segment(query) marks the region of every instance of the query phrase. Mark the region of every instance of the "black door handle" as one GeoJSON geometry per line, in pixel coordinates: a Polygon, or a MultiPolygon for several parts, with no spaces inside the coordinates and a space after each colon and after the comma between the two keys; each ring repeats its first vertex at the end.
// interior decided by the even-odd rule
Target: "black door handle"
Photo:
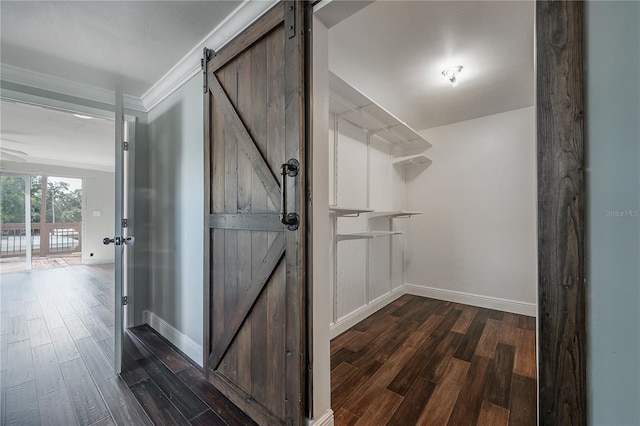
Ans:
{"type": "Polygon", "coordinates": [[[108,245],[112,243],[116,245],[121,245],[121,238],[119,237],[112,238],[106,237],[103,240],[103,244],[106,245],[108,245]]]}
{"type": "Polygon", "coordinates": [[[281,215],[280,213],[281,222],[286,225],[288,230],[293,231],[297,230],[299,226],[299,215],[294,212],[287,213],[287,193],[286,176],[293,177],[298,176],[299,168],[299,162],[295,159],[291,159],[286,163],[282,164],[280,169],[281,185],[281,215]]]}

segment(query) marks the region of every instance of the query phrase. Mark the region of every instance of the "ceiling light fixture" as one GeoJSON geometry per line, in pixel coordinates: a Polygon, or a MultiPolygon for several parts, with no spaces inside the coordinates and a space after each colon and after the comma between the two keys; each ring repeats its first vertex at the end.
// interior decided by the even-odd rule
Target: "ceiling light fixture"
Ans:
{"type": "Polygon", "coordinates": [[[442,71],[442,75],[446,77],[449,81],[451,83],[451,87],[455,87],[457,85],[457,81],[456,76],[460,73],[463,68],[462,66],[454,66],[456,67],[451,67],[446,69],[442,71]]]}
{"type": "Polygon", "coordinates": [[[73,115],[78,118],[87,120],[92,119],[94,118],[91,116],[79,114],[74,113],[73,115]]]}

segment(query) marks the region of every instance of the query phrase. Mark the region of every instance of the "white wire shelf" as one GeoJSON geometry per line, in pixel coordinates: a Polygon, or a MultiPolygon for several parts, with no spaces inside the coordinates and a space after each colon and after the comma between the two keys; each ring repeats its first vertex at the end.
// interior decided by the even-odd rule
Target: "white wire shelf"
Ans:
{"type": "Polygon", "coordinates": [[[399,231],[371,231],[367,232],[351,233],[336,234],[337,241],[349,240],[360,239],[368,239],[403,234],[403,232],[399,231]]]}
{"type": "Polygon", "coordinates": [[[416,211],[389,211],[387,212],[376,212],[369,214],[369,218],[385,217],[394,218],[408,218],[412,216],[422,214],[422,212],[416,211]]]}
{"type": "Polygon", "coordinates": [[[334,212],[339,217],[343,216],[350,217],[356,217],[363,213],[367,213],[374,212],[374,210],[370,209],[354,208],[338,206],[334,205],[329,206],[330,211],[334,212]]]}
{"type": "Polygon", "coordinates": [[[330,72],[329,84],[330,94],[329,110],[338,117],[381,138],[391,144],[403,149],[430,148],[431,144],[405,123],[380,106],[336,75],[330,72]]]}
{"type": "Polygon", "coordinates": [[[393,165],[404,166],[409,166],[430,165],[433,161],[424,154],[416,154],[418,155],[413,155],[401,157],[396,158],[392,163],[393,165]]]}

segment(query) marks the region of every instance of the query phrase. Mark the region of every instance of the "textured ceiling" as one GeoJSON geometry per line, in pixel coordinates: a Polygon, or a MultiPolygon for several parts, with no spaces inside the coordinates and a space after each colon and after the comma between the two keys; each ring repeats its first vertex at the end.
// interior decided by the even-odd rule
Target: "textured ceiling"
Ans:
{"type": "Polygon", "coordinates": [[[3,150],[1,158],[7,161],[22,161],[30,163],[42,163],[109,171],[114,169],[115,155],[115,125],[113,121],[99,118],[81,119],[68,112],[2,100],[0,104],[0,146],[3,150]]]}
{"type": "Polygon", "coordinates": [[[534,104],[534,3],[530,1],[447,1],[377,1],[330,29],[330,67],[332,71],[416,129],[420,130],[530,106],[534,104]],[[453,88],[441,74],[442,70],[451,65],[460,65],[464,67],[458,78],[459,84],[453,88]]]}
{"type": "Polygon", "coordinates": [[[139,97],[155,83],[188,52],[206,36],[239,5],[241,1],[11,1],[1,0],[0,5],[1,25],[0,34],[1,42],[0,59],[2,63],[113,91],[116,80],[122,80],[124,93],[139,97]]]}

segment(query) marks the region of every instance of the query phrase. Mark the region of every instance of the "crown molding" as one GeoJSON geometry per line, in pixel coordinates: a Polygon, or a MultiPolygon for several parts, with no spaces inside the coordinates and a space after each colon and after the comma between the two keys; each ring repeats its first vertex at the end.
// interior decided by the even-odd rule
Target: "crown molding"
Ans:
{"type": "Polygon", "coordinates": [[[193,48],[157,82],[146,92],[141,97],[142,103],[147,111],[151,110],[172,93],[194,76],[201,72],[201,60],[204,47],[217,51],[239,34],[278,2],[277,0],[259,1],[245,0],[233,11],[227,17],[193,48]]]}
{"type": "Polygon", "coordinates": [[[4,159],[0,160],[0,170],[7,171],[21,172],[26,169],[20,166],[28,165],[33,166],[52,166],[95,171],[113,173],[115,172],[115,166],[111,166],[102,164],[97,164],[83,163],[71,161],[42,158],[29,156],[25,158],[25,161],[18,162],[4,159]]]}
{"type": "MultiPolygon", "coordinates": [[[[89,85],[76,82],[62,78],[21,68],[6,64],[1,64],[0,72],[2,80],[12,83],[54,92],[65,95],[77,97],[97,102],[113,105],[115,101],[115,91],[104,89],[89,85]]],[[[129,95],[124,95],[124,106],[129,109],[147,112],[139,98],[129,95]]]]}
{"type": "Polygon", "coordinates": [[[76,112],[82,114],[91,115],[100,118],[113,120],[115,115],[113,111],[78,104],[26,93],[8,89],[4,87],[0,87],[0,99],[5,100],[9,100],[26,104],[48,107],[48,108],[57,109],[69,112],[76,112]]]}

